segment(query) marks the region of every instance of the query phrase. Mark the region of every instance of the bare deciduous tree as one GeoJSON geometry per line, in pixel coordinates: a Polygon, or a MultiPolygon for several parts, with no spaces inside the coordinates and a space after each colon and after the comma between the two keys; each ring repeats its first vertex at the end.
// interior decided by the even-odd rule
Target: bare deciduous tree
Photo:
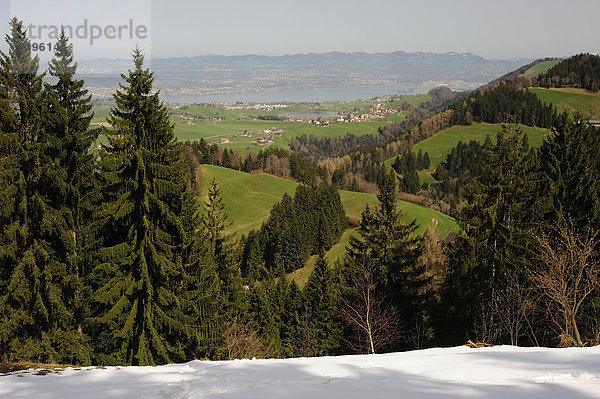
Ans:
{"type": "Polygon", "coordinates": [[[299,329],[299,352],[301,356],[308,357],[319,356],[318,343],[318,333],[314,327],[312,320],[313,315],[311,309],[307,306],[305,306],[305,310],[303,316],[301,317],[299,329]]]}
{"type": "Polygon", "coordinates": [[[350,289],[346,296],[340,296],[340,310],[342,318],[348,326],[355,330],[356,334],[347,342],[351,348],[359,352],[374,353],[389,346],[397,341],[401,336],[399,318],[397,313],[393,307],[385,303],[384,298],[374,293],[376,267],[371,261],[365,260],[351,271],[347,277],[350,284],[350,289]]]}
{"type": "Polygon", "coordinates": [[[528,330],[531,334],[530,338],[534,342],[538,342],[531,326],[531,319],[533,312],[534,305],[533,300],[527,289],[513,276],[507,272],[507,288],[503,291],[496,291],[493,299],[492,297],[492,307],[494,314],[494,320],[501,334],[509,337],[511,345],[518,345],[519,338],[525,335],[528,330]]]}
{"type": "Polygon", "coordinates": [[[579,313],[584,302],[588,296],[598,289],[599,283],[600,264],[594,256],[594,252],[598,242],[596,233],[589,227],[582,231],[576,229],[569,220],[555,226],[551,235],[542,235],[537,238],[539,246],[538,266],[529,271],[533,286],[549,313],[553,321],[566,337],[572,337],[578,346],[583,346],[577,322],[579,313]]]}
{"type": "Polygon", "coordinates": [[[242,323],[237,318],[227,324],[224,332],[225,348],[229,360],[239,359],[266,358],[272,357],[273,349],[257,331],[242,323]]]}

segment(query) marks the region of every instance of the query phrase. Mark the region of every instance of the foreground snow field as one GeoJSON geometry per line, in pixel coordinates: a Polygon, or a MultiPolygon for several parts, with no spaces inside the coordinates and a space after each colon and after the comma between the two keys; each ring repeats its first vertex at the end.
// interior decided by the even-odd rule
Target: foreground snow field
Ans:
{"type": "Polygon", "coordinates": [[[66,370],[58,374],[37,375],[33,372],[19,372],[0,377],[0,398],[257,398],[344,398],[501,398],[600,398],[600,347],[579,349],[524,348],[502,346],[489,348],[473,349],[464,347],[432,349],[400,353],[277,360],[251,360],[215,362],[199,361],[155,367],[110,367],[103,369],[66,370]]]}

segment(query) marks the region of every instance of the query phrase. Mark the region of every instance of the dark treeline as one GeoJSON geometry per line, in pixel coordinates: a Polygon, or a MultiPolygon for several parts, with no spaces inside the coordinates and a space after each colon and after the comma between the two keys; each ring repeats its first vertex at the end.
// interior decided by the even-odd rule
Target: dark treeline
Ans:
{"type": "Polygon", "coordinates": [[[341,157],[345,155],[382,145],[390,139],[389,131],[379,128],[376,135],[370,135],[358,136],[348,133],[342,137],[335,136],[331,137],[311,135],[306,135],[292,138],[290,142],[290,149],[306,159],[316,162],[335,157],[341,157]]]}
{"type": "Polygon", "coordinates": [[[476,91],[464,100],[448,108],[453,112],[449,122],[453,125],[468,125],[474,122],[499,123],[515,123],[546,128],[551,128],[556,117],[556,112],[551,105],[544,105],[534,93],[516,87],[510,82],[503,82],[493,88],[485,91],[476,91]]]}
{"type": "Polygon", "coordinates": [[[298,186],[293,199],[285,193],[281,202],[277,204],[272,208],[269,219],[265,222],[260,230],[250,232],[247,238],[242,239],[243,254],[241,261],[242,276],[260,280],[264,273],[289,273],[304,266],[308,257],[328,250],[338,241],[348,225],[343,207],[337,190],[326,182],[316,186],[298,186]]]}
{"type": "Polygon", "coordinates": [[[565,87],[582,88],[590,91],[597,92],[600,88],[600,56],[589,54],[579,54],[562,61],[544,73],[540,74],[537,78],[539,86],[548,88],[553,87],[565,87]]]}
{"type": "Polygon", "coordinates": [[[267,173],[284,178],[294,180],[301,183],[318,185],[322,182],[327,182],[340,189],[375,193],[377,185],[384,173],[384,168],[381,164],[387,154],[397,151],[397,144],[393,143],[385,149],[376,148],[329,160],[324,160],[317,164],[312,163],[293,151],[277,148],[268,148],[256,154],[250,151],[245,152],[229,150],[202,140],[185,144],[192,149],[199,163],[225,167],[249,173],[267,173]]]}
{"type": "Polygon", "coordinates": [[[421,188],[417,171],[428,169],[430,166],[430,161],[428,153],[423,154],[420,149],[416,157],[412,150],[408,150],[401,155],[396,157],[391,167],[398,173],[399,187],[399,191],[411,194],[416,194],[421,188]]]}
{"type": "Polygon", "coordinates": [[[297,154],[286,149],[276,148],[269,148],[260,151],[256,154],[248,150],[244,152],[225,149],[215,144],[212,144],[203,139],[198,141],[186,143],[193,151],[200,164],[209,164],[224,167],[241,171],[248,173],[257,172],[262,172],[288,179],[292,179],[302,183],[309,184],[320,181],[326,180],[330,180],[325,169],[309,162],[297,154]]]}
{"type": "Polygon", "coordinates": [[[471,141],[467,143],[459,142],[451,151],[446,158],[436,169],[432,175],[439,183],[429,186],[424,194],[433,199],[438,205],[445,204],[449,207],[444,211],[454,217],[458,216],[458,212],[465,199],[465,188],[473,183],[487,171],[487,164],[488,160],[486,154],[492,149],[492,141],[488,135],[483,145],[476,141],[471,141]]]}
{"type": "MultiPolygon", "coordinates": [[[[484,143],[483,150],[485,170],[478,171],[482,164],[475,161],[473,175],[480,174],[465,189],[466,204],[458,216],[465,233],[450,250],[447,292],[449,325],[451,320],[458,338],[460,331],[470,331],[481,340],[550,345],[582,345],[585,340],[598,341],[598,255],[596,242],[599,226],[598,178],[600,169],[596,154],[599,148],[596,129],[562,115],[541,148],[537,151],[530,148],[525,136],[517,129],[506,126],[498,135],[496,144],[484,143]],[[581,279],[574,278],[579,273],[581,279]]],[[[447,339],[453,334],[448,330],[447,339]]]]}
{"type": "Polygon", "coordinates": [[[504,75],[503,75],[480,87],[478,90],[482,90],[491,87],[493,87],[500,83],[504,81],[520,82],[524,83],[523,87],[529,87],[537,85],[537,81],[535,77],[530,78],[523,75],[528,71],[528,70],[537,65],[543,62],[556,60],[560,60],[557,58],[547,57],[545,58],[534,61],[504,75]]]}

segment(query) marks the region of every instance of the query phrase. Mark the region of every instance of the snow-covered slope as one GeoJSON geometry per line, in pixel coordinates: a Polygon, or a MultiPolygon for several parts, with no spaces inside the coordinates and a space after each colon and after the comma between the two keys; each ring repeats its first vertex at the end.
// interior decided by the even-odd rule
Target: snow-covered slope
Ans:
{"type": "Polygon", "coordinates": [[[401,353],[278,360],[252,360],[213,362],[200,361],[156,367],[133,367],[78,370],[68,369],[58,374],[36,375],[32,372],[20,372],[0,377],[0,398],[7,398],[289,398],[362,398],[519,398],[600,398],[600,347],[579,349],[522,348],[503,346],[490,348],[470,349],[465,347],[432,349],[401,353]]]}

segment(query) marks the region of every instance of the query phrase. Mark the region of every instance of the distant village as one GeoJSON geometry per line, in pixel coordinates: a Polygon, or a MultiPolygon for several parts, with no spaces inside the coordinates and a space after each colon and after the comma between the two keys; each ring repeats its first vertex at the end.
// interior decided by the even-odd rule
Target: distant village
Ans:
{"type": "MultiPolygon", "coordinates": [[[[273,143],[275,137],[281,137],[284,133],[283,129],[273,127],[271,128],[263,129],[253,132],[244,132],[243,137],[253,137],[253,135],[258,135],[253,142],[253,144],[258,145],[265,145],[273,143]]],[[[226,144],[230,143],[230,138],[220,138],[218,144],[226,144]]],[[[231,137],[235,137],[238,135],[234,135],[231,137]]]]}
{"type": "MultiPolygon", "coordinates": [[[[229,111],[254,111],[273,112],[273,115],[245,115],[241,112],[237,115],[237,119],[248,118],[254,120],[258,119],[302,122],[325,127],[335,123],[350,123],[371,122],[377,119],[381,119],[402,111],[406,104],[399,108],[397,104],[402,98],[397,97],[377,98],[378,103],[373,103],[374,100],[364,101],[365,106],[357,112],[358,106],[347,107],[348,111],[334,112],[319,111],[309,112],[301,112],[294,114],[282,115],[281,111],[292,105],[284,103],[264,104],[204,104],[206,105],[229,111]]],[[[249,132],[244,130],[243,137],[254,137],[253,144],[262,146],[272,144],[274,139],[283,135],[283,129],[275,127],[249,132]]],[[[200,121],[209,121],[216,122],[223,121],[227,118],[217,115],[213,117],[206,117],[202,115],[194,115],[187,111],[187,106],[182,106],[171,110],[171,115],[181,118],[183,123],[189,126],[193,126],[200,121]]],[[[237,133],[228,138],[224,137],[218,139],[218,144],[229,144],[232,138],[241,135],[237,133]]],[[[306,104],[307,108],[311,106],[316,108],[316,104],[306,104]]]]}

